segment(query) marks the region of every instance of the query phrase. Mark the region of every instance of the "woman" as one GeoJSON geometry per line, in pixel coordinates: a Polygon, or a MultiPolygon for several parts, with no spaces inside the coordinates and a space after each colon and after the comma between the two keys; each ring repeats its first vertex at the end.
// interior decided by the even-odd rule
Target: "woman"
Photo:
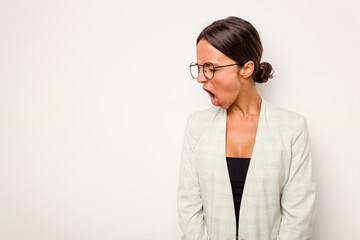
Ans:
{"type": "Polygon", "coordinates": [[[307,240],[311,234],[315,220],[316,210],[316,185],[306,119],[303,115],[275,106],[259,95],[254,82],[263,83],[272,77],[272,66],[266,62],[260,62],[263,50],[258,31],[248,22],[235,16],[213,22],[203,30],[197,38],[197,62],[190,65],[192,75],[209,95],[214,106],[193,113],[188,116],[183,140],[177,196],[179,222],[182,232],[182,239],[193,240],[232,240],[236,239],[251,240],[307,240]]]}

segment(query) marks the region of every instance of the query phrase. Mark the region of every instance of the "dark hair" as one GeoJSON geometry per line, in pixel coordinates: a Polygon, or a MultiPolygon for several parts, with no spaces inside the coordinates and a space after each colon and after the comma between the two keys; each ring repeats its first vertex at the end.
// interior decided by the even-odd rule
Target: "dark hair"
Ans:
{"type": "Polygon", "coordinates": [[[272,65],[267,62],[260,62],[263,51],[263,49],[260,37],[256,29],[247,21],[237,17],[232,16],[215,21],[211,24],[203,29],[197,39],[197,45],[201,39],[206,40],[213,46],[221,52],[238,63],[242,65],[251,60],[254,62],[254,70],[251,76],[255,82],[262,83],[267,82],[269,78],[273,78],[272,65]]]}

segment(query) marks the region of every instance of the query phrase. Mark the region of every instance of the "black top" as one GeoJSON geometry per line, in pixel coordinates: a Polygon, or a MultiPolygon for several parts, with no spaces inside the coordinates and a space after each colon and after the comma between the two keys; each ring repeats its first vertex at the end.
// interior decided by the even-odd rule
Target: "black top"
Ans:
{"type": "Polygon", "coordinates": [[[226,157],[229,174],[232,188],[234,202],[236,219],[236,236],[238,236],[239,213],[242,195],[245,182],[248,168],[250,162],[250,158],[242,158],[230,157],[226,157]]]}

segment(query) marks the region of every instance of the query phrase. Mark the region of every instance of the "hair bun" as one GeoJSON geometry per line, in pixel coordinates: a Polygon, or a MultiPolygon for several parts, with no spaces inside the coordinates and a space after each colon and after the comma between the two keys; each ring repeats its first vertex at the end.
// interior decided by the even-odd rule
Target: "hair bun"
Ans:
{"type": "Polygon", "coordinates": [[[255,82],[262,83],[263,83],[267,82],[269,78],[273,78],[273,69],[270,63],[266,62],[261,62],[259,68],[258,72],[255,76],[255,82]]]}

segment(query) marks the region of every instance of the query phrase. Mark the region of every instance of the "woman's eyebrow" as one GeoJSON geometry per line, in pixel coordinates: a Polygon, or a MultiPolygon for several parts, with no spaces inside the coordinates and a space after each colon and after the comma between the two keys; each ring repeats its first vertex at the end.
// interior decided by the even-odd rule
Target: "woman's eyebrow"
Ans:
{"type": "Polygon", "coordinates": [[[204,62],[204,64],[207,63],[209,63],[215,66],[220,65],[218,63],[214,62],[206,61],[208,62],[204,62]]]}

